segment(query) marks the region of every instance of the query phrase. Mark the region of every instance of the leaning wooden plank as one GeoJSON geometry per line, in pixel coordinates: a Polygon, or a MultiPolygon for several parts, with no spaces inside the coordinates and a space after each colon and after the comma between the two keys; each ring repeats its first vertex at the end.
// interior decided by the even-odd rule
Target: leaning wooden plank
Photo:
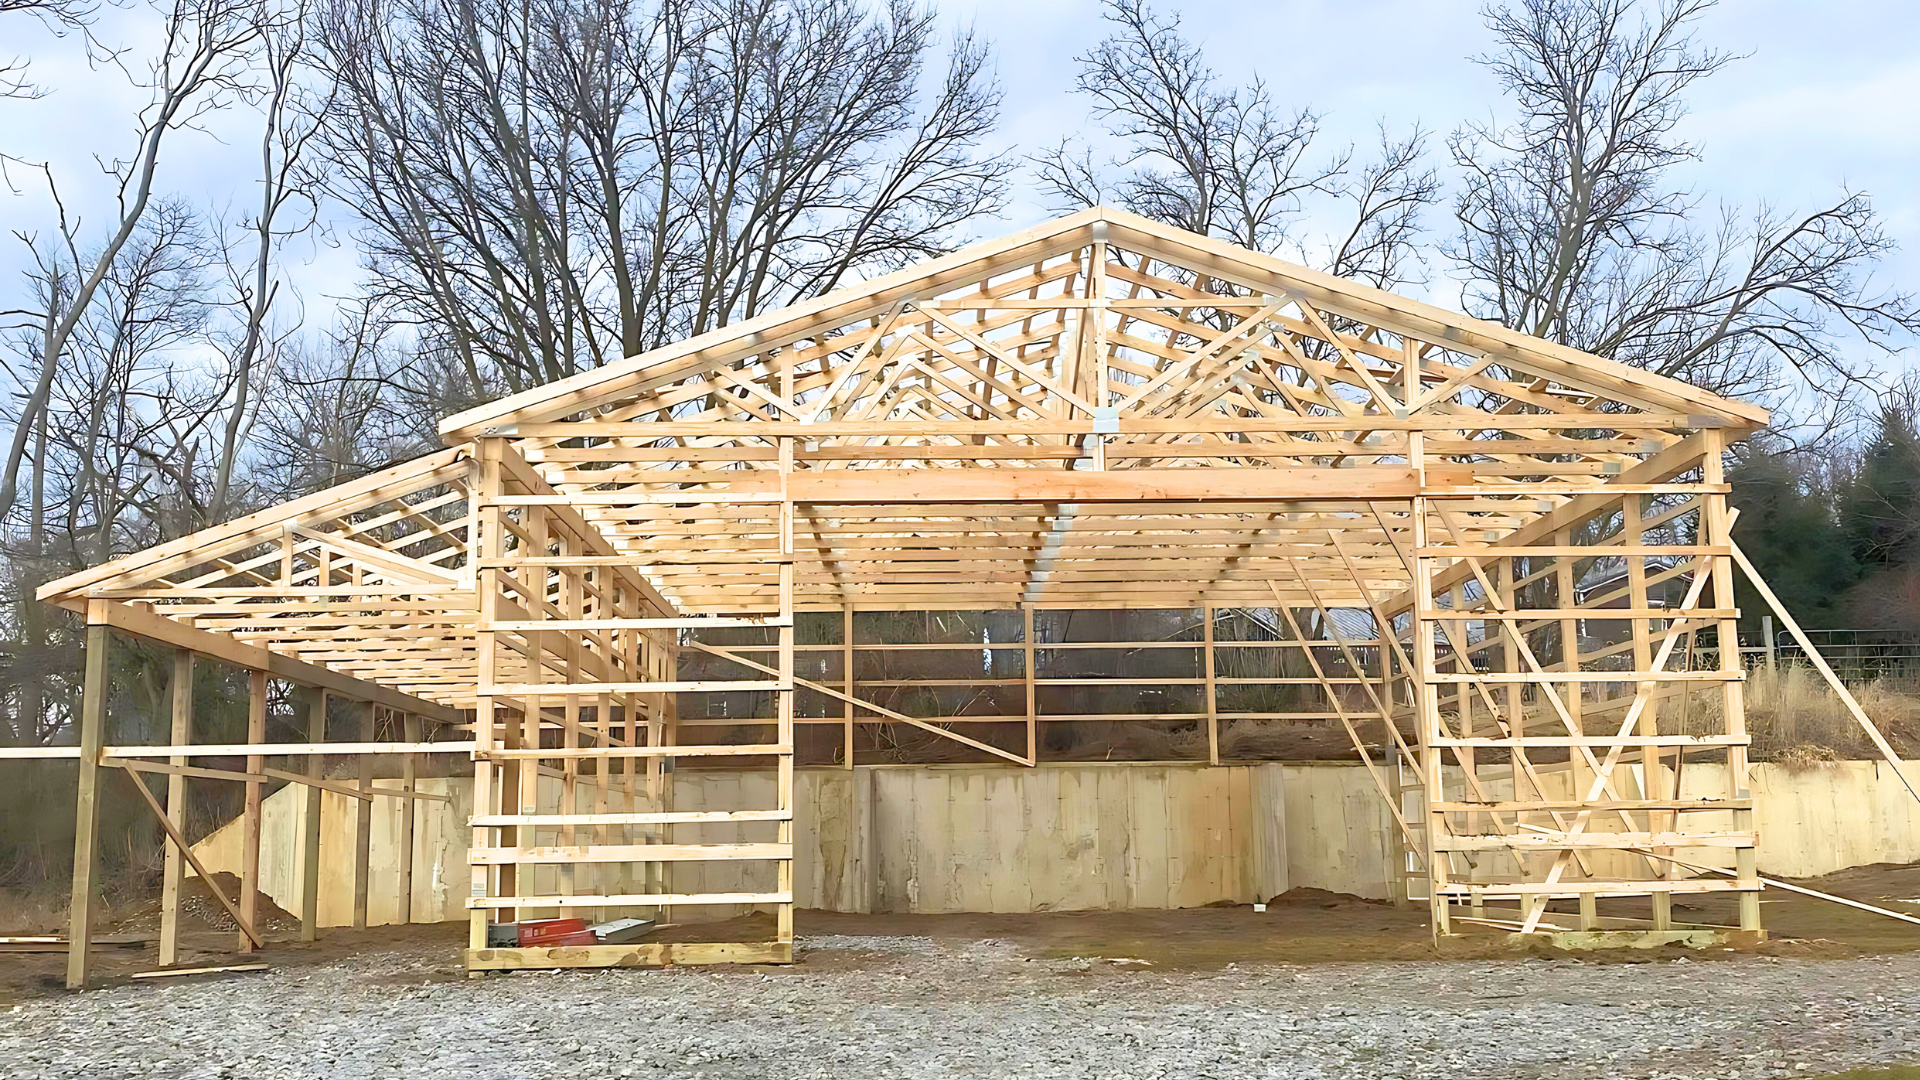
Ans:
{"type": "MultiPolygon", "coordinates": [[[[1772,878],[1760,877],[1758,881],[1766,888],[1777,888],[1914,924],[1920,926],[1920,917],[1899,912],[1772,878]]],[[[1667,855],[1661,855],[1643,851],[1638,852],[1653,858],[1658,858],[1686,869],[1705,874],[1716,874],[1731,878],[1738,877],[1734,871],[1719,867],[1699,865],[1667,855]]],[[[1731,885],[1738,882],[1726,882],[1731,885]]]]}
{"type": "Polygon", "coordinates": [[[641,967],[712,964],[786,964],[794,962],[791,942],[731,943],[650,943],[541,948],[468,949],[465,959],[469,970],[498,970],[603,967],[641,967]]]}
{"type": "Polygon", "coordinates": [[[1909,775],[1901,758],[1825,660],[1737,544],[1731,544],[1731,554],[1741,569],[1800,644],[1805,655],[1815,666],[1886,761],[1891,765],[1896,776],[1916,800],[1920,800],[1920,790],[1909,775]]]}
{"type": "Polygon", "coordinates": [[[134,979],[147,979],[225,973],[255,972],[269,970],[269,964],[265,962],[252,962],[243,964],[177,968],[166,968],[135,973],[130,977],[134,979]]]}
{"type": "Polygon", "coordinates": [[[164,809],[139,777],[123,770],[129,781],[159,820],[163,829],[195,872],[207,886],[209,891],[257,949],[264,944],[264,939],[244,918],[238,907],[213,885],[213,876],[192,852],[191,847],[179,830],[168,818],[164,809]]]}
{"type": "MultiPolygon", "coordinates": [[[[1759,880],[1768,888],[1777,888],[1805,895],[1917,925],[1920,925],[1920,918],[1851,899],[1830,894],[1775,879],[1761,877],[1759,880]]],[[[1727,871],[1719,871],[1723,873],[1731,873],[1727,871]]]]}

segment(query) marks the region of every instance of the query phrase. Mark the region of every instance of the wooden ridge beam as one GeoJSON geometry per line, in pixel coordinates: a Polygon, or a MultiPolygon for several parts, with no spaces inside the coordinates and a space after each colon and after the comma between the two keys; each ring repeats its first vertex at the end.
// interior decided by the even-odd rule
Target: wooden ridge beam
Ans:
{"type": "Polygon", "coordinates": [[[791,481],[792,500],[799,503],[830,504],[945,502],[1025,502],[1058,503],[1229,499],[1262,501],[1304,499],[1405,499],[1419,493],[1412,469],[1388,466],[1363,466],[1354,468],[1246,470],[1175,469],[1101,471],[1022,469],[1017,470],[879,469],[794,472],[791,481]]]}

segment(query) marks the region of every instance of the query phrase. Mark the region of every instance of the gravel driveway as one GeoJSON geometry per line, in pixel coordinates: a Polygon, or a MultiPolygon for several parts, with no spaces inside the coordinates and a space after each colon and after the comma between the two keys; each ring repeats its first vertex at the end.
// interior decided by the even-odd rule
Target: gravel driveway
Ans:
{"type": "Polygon", "coordinates": [[[1554,1077],[1754,1078],[1814,1075],[1868,1065],[1920,1061],[1920,953],[1829,961],[1764,957],[1616,965],[1536,960],[1242,966],[1197,973],[1101,959],[1031,959],[1014,943],[907,937],[818,936],[801,939],[808,962],[791,968],[528,972],[471,981],[451,973],[445,947],[401,946],[314,966],[165,986],[141,985],[29,1001],[0,1014],[0,1072],[8,1077],[331,1078],[542,1078],[1027,1077],[1199,1078],[1554,1077]]]}

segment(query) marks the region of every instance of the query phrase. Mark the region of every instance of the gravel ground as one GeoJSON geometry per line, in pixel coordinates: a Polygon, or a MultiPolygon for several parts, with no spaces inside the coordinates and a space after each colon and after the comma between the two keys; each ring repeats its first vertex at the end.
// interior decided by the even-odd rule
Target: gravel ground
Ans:
{"type": "Polygon", "coordinates": [[[1920,953],[1830,961],[1762,957],[1630,964],[1532,960],[1238,966],[1216,971],[1170,971],[1117,959],[1040,959],[1007,942],[832,935],[801,939],[806,963],[790,968],[522,972],[472,981],[452,975],[445,946],[406,945],[313,966],[164,986],[142,985],[33,1000],[0,1014],[0,1073],[7,1077],[332,1078],[672,1078],[899,1077],[1350,1078],[1366,1077],[1713,1078],[1729,1080],[1816,1075],[1863,1066],[1920,1061],[1920,953]]]}

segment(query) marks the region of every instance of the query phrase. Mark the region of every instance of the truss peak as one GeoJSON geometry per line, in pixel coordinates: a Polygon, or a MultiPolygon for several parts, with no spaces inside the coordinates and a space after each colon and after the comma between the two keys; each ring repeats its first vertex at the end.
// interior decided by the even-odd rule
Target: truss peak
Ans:
{"type": "Polygon", "coordinates": [[[588,421],[860,423],[879,429],[987,421],[1175,422],[1206,414],[1324,423],[1344,419],[1412,421],[1467,410],[1531,417],[1649,414],[1669,427],[1750,429],[1766,422],[1764,409],[1488,323],[1109,208],[1097,207],[455,415],[440,426],[450,444],[485,434],[531,434],[530,427],[588,421]]]}

